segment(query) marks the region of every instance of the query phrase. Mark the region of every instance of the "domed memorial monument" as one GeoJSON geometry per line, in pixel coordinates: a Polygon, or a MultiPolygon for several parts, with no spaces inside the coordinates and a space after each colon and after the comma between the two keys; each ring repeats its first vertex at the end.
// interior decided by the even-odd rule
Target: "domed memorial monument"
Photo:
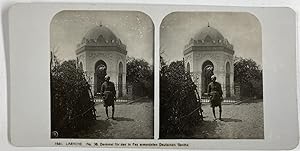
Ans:
{"type": "Polygon", "coordinates": [[[216,29],[208,25],[208,26],[201,29],[194,37],[190,39],[189,43],[185,46],[184,51],[184,55],[185,69],[190,72],[195,83],[198,87],[198,91],[204,96],[207,92],[207,85],[211,82],[211,78],[210,78],[213,74],[216,75],[218,83],[221,83],[224,95],[224,97],[228,97],[232,96],[234,92],[233,87],[233,78],[234,74],[233,65],[233,53],[234,55],[233,45],[229,43],[227,39],[216,29]]]}
{"type": "Polygon", "coordinates": [[[126,47],[116,35],[108,28],[102,25],[99,25],[89,30],[83,38],[80,44],[78,44],[76,52],[78,64],[83,70],[86,74],[86,77],[89,83],[92,87],[91,88],[94,95],[98,95],[100,93],[102,82],[103,84],[105,75],[109,75],[111,80],[115,85],[117,93],[117,97],[123,96],[126,92],[126,56],[127,54],[126,47]]]}

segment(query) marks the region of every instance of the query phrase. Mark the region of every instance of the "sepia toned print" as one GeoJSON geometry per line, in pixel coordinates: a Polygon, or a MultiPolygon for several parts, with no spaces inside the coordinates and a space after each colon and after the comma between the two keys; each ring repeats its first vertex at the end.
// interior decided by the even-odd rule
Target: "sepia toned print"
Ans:
{"type": "Polygon", "coordinates": [[[262,50],[261,29],[260,24],[256,17],[248,13],[230,12],[175,12],[166,16],[162,22],[160,28],[160,138],[200,138],[229,139],[264,139],[263,103],[262,59],[262,50]]]}
{"type": "Polygon", "coordinates": [[[153,24],[150,18],[146,15],[140,12],[112,11],[62,11],[53,18],[50,29],[51,61],[50,65],[51,71],[51,138],[81,138],[110,139],[124,139],[153,138],[153,99],[154,95],[153,61],[153,24]]]}

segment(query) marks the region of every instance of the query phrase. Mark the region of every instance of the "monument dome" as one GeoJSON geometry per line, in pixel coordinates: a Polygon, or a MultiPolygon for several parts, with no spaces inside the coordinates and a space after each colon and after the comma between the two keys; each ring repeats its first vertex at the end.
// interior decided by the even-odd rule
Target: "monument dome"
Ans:
{"type": "Polygon", "coordinates": [[[106,26],[100,25],[98,26],[97,26],[91,29],[87,32],[83,38],[84,39],[97,41],[100,38],[104,38],[102,39],[106,41],[107,42],[117,42],[117,41],[121,42],[119,38],[108,28],[106,26]]]}
{"type": "Polygon", "coordinates": [[[207,40],[205,39],[210,38],[212,40],[218,41],[219,40],[224,40],[224,38],[222,34],[216,29],[212,27],[208,26],[203,28],[194,36],[194,38],[192,39],[197,40],[207,40]]]}

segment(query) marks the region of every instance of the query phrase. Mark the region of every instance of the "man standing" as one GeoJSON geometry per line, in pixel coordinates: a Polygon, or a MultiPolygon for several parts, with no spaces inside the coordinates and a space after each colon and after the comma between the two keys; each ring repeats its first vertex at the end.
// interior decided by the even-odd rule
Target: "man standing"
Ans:
{"type": "Polygon", "coordinates": [[[101,86],[101,93],[103,100],[104,105],[107,117],[107,121],[109,119],[108,112],[108,107],[111,106],[112,106],[112,119],[114,119],[114,110],[115,112],[114,102],[116,98],[116,92],[115,87],[113,82],[110,82],[110,78],[107,74],[105,77],[105,81],[104,82],[101,86]]]}
{"type": "Polygon", "coordinates": [[[209,96],[212,109],[214,118],[215,118],[215,120],[217,119],[215,113],[215,107],[219,107],[219,119],[222,120],[221,118],[222,108],[221,103],[223,99],[222,94],[223,96],[222,87],[221,89],[221,84],[217,82],[216,81],[216,77],[217,76],[213,75],[211,77],[212,83],[211,81],[209,85],[208,86],[208,91],[207,91],[209,96]]]}

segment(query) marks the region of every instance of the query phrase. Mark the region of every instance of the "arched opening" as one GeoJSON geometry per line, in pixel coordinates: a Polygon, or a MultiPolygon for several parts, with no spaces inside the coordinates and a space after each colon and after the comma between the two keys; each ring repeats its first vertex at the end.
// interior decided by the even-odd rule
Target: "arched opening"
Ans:
{"type": "Polygon", "coordinates": [[[101,89],[101,85],[103,84],[105,76],[106,76],[107,72],[107,66],[105,62],[102,60],[100,60],[96,62],[95,66],[94,81],[94,89],[95,95],[100,94],[101,89]]]}
{"type": "Polygon", "coordinates": [[[202,68],[201,81],[202,85],[201,90],[201,94],[204,95],[207,93],[207,89],[209,84],[211,81],[211,77],[214,73],[214,67],[212,62],[208,60],[206,61],[202,64],[202,68]]]}
{"type": "Polygon", "coordinates": [[[230,97],[230,65],[228,61],[226,64],[226,78],[225,82],[226,86],[226,97],[230,97]]]}
{"type": "Polygon", "coordinates": [[[123,87],[123,75],[122,77],[123,73],[123,63],[121,62],[119,63],[119,67],[118,82],[118,97],[122,97],[123,95],[123,91],[122,93],[123,87]]]}
{"type": "Polygon", "coordinates": [[[190,64],[188,62],[187,65],[186,71],[189,73],[190,73],[190,64]]]}

